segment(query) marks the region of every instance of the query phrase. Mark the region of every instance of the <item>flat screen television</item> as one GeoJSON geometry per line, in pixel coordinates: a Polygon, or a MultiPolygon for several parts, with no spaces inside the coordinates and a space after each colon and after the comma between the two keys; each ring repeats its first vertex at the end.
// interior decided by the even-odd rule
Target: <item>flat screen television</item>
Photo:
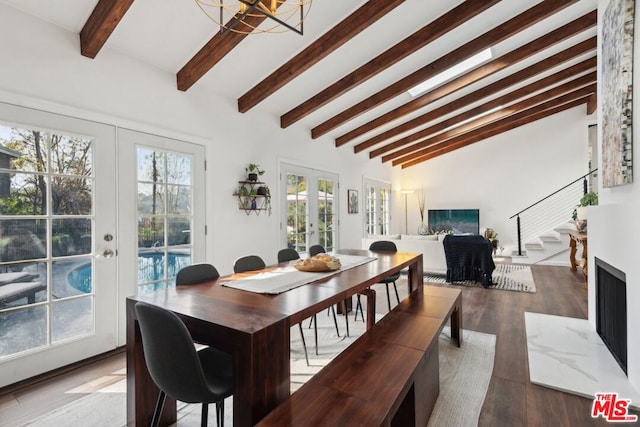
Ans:
{"type": "Polygon", "coordinates": [[[479,209],[428,209],[428,227],[431,232],[445,232],[452,230],[454,234],[479,234],[479,209]]]}

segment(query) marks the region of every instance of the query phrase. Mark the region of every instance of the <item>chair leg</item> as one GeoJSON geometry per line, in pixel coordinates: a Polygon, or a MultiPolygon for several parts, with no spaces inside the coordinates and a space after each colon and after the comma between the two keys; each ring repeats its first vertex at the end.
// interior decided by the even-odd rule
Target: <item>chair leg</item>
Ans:
{"type": "Polygon", "coordinates": [[[159,424],[160,418],[163,408],[166,396],[166,394],[164,391],[160,391],[157,401],[151,424],[151,427],[157,427],[159,424]]]}
{"type": "Polygon", "coordinates": [[[341,336],[339,330],[335,309],[333,305],[329,308],[333,315],[334,324],[336,329],[337,335],[339,337],[341,336]]]}
{"type": "Polygon", "coordinates": [[[318,350],[318,339],[317,326],[317,322],[315,321],[316,316],[315,313],[312,317],[312,319],[314,322],[315,327],[314,328],[315,347],[315,354],[318,355],[319,355],[318,350]]]}
{"type": "Polygon", "coordinates": [[[202,404],[201,423],[201,427],[207,427],[208,423],[208,403],[204,403],[202,404]]]}
{"type": "Polygon", "coordinates": [[[310,366],[307,350],[305,339],[302,326],[302,323],[298,323],[299,328],[303,345],[304,352],[307,365],[310,366]]]}
{"type": "Polygon", "coordinates": [[[347,309],[347,305],[346,300],[343,300],[342,305],[345,318],[346,333],[346,337],[349,337],[349,325],[347,309]]]}
{"type": "Polygon", "coordinates": [[[360,294],[356,294],[357,298],[357,302],[355,311],[354,320],[355,321],[357,321],[357,317],[358,311],[360,311],[361,317],[364,323],[365,319],[364,318],[363,310],[360,297],[362,296],[360,294]]]}
{"type": "Polygon", "coordinates": [[[387,283],[385,284],[386,290],[387,300],[388,306],[388,310],[390,313],[391,309],[390,297],[389,288],[389,284],[387,283]]]}
{"type": "Polygon", "coordinates": [[[216,421],[217,427],[223,427],[224,425],[224,400],[220,400],[222,401],[216,402],[216,421]]]}
{"type": "Polygon", "coordinates": [[[399,298],[398,290],[397,289],[396,282],[393,282],[393,284],[394,288],[397,301],[398,305],[400,303],[399,298]]]}

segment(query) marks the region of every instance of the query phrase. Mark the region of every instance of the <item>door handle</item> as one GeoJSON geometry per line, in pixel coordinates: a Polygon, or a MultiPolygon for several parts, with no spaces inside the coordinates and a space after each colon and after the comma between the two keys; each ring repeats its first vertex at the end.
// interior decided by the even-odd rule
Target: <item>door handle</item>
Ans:
{"type": "Polygon", "coordinates": [[[97,257],[99,258],[103,258],[107,259],[113,257],[115,254],[113,250],[109,249],[105,249],[102,254],[98,254],[97,257]]]}

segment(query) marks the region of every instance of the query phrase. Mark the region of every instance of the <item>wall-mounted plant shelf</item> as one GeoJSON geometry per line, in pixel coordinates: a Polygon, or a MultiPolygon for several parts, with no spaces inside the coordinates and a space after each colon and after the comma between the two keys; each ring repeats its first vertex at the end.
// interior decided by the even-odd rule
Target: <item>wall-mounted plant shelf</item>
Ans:
{"type": "Polygon", "coordinates": [[[252,211],[258,216],[262,211],[266,211],[270,214],[271,213],[270,202],[270,192],[268,187],[265,182],[244,180],[246,181],[238,181],[239,185],[234,194],[237,198],[238,204],[238,208],[243,211],[249,216],[252,211]]]}

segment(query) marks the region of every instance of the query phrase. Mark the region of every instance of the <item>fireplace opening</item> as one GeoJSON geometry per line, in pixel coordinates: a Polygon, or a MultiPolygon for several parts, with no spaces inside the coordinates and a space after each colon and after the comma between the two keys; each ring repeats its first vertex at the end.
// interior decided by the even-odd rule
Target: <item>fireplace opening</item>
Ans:
{"type": "Polygon", "coordinates": [[[627,375],[627,312],[626,289],[626,274],[596,257],[595,262],[596,296],[596,330],[626,375],[627,375]]]}

